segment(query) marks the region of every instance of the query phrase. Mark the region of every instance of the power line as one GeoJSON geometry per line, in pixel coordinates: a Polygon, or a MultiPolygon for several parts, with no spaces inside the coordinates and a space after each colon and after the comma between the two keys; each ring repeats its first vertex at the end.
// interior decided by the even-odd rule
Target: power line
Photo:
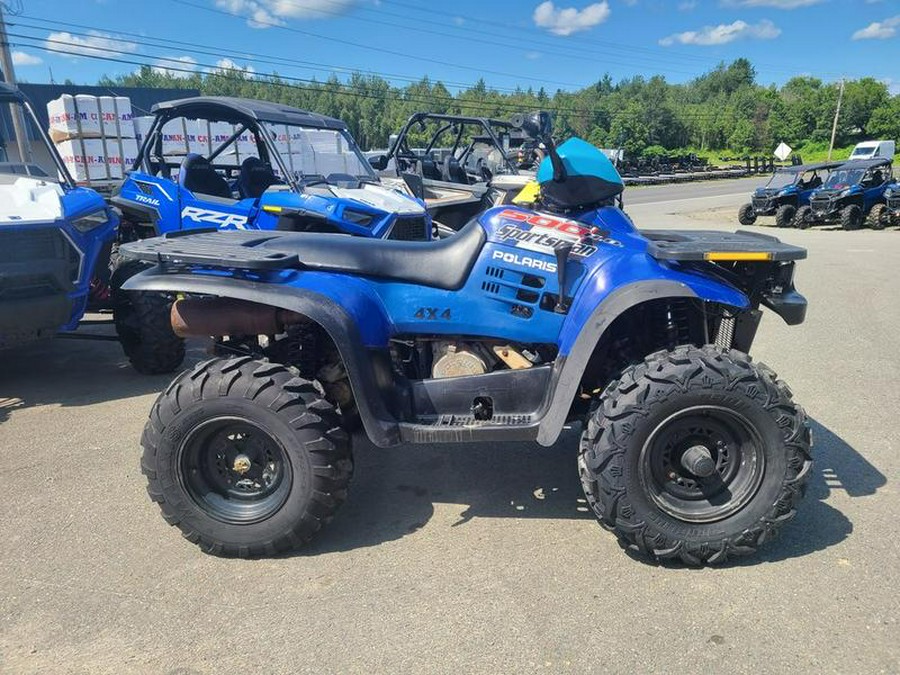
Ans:
{"type": "MultiPolygon", "coordinates": [[[[283,75],[270,76],[259,75],[257,80],[266,84],[309,92],[320,93],[330,88],[340,95],[357,98],[383,100],[386,96],[349,89],[347,84],[340,82],[325,82],[283,75]],[[302,84],[289,84],[294,82],[302,84]]],[[[107,55],[131,56],[131,52],[104,48],[103,55],[77,52],[78,57],[149,68],[161,68],[167,71],[195,75],[199,73],[193,68],[186,68],[184,62],[172,57],[151,57],[159,60],[154,63],[127,58],[115,58],[107,55]]],[[[427,98],[404,95],[401,99],[406,102],[417,103],[430,107],[440,104],[453,108],[482,110],[486,108],[502,111],[521,112],[522,105],[506,101],[467,101],[452,97],[434,96],[427,98]]],[[[58,54],[73,55],[70,45],[65,41],[46,38],[42,46],[36,37],[18,34],[9,35],[31,42],[16,45],[58,54]],[[49,44],[62,45],[53,49],[49,44]]],[[[554,104],[550,107],[558,114],[564,114],[571,118],[595,121],[601,111],[582,108],[572,108],[554,104]]],[[[682,121],[710,121],[718,118],[719,113],[682,112],[672,115],[682,121]]],[[[232,75],[247,76],[240,68],[228,68],[210,64],[199,63],[195,66],[232,75]]]]}

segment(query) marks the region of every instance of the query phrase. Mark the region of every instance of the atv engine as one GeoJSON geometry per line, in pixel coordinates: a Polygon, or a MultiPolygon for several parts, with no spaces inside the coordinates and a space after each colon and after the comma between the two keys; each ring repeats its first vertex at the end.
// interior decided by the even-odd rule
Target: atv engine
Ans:
{"type": "Polygon", "coordinates": [[[432,344],[432,356],[433,360],[432,373],[432,379],[484,374],[492,367],[496,359],[481,343],[465,343],[437,341],[432,344]]]}

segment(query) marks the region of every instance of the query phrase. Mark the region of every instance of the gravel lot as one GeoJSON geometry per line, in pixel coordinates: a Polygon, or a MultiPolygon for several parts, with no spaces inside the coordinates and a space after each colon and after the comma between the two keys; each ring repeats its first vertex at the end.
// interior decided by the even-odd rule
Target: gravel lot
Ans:
{"type": "MultiPolygon", "coordinates": [[[[770,313],[763,321],[754,354],[779,372],[814,419],[816,471],[797,518],[758,557],[719,569],[664,568],[632,559],[597,525],[583,503],[575,469],[576,429],[550,449],[518,444],[375,449],[361,438],[356,441],[357,472],[350,500],[316,546],[290,558],[236,562],[205,556],[166,525],[146,495],[139,467],[139,435],[154,397],[170,378],[138,376],[126,365],[116,344],[60,340],[0,354],[0,483],[7,507],[0,525],[0,670],[7,672],[138,672],[183,673],[250,672],[900,672],[900,533],[898,500],[900,377],[897,360],[900,330],[900,230],[883,231],[779,231],[784,240],[809,247],[809,259],[799,265],[798,286],[811,302],[807,323],[791,329],[770,313]]],[[[750,191],[747,180],[696,186],[641,188],[628,194],[629,211],[641,227],[735,228],[737,207],[750,191]]]]}

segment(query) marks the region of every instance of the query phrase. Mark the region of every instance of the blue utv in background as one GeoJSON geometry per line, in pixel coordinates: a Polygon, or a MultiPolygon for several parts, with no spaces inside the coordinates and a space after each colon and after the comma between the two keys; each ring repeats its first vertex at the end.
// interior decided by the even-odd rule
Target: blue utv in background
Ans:
{"type": "Polygon", "coordinates": [[[875,229],[882,229],[887,226],[900,222],[900,182],[893,182],[885,188],[884,194],[885,202],[884,209],[879,209],[878,205],[874,205],[870,218],[875,229]],[[877,208],[879,212],[877,218],[877,226],[874,222],[876,217],[874,212],[877,208]]]}
{"type": "Polygon", "coordinates": [[[614,203],[625,186],[611,163],[598,149],[576,137],[555,148],[546,112],[518,122],[548,150],[536,176],[541,190],[534,210],[508,205],[489,209],[448,239],[412,242],[293,232],[211,232],[126,243],[122,255],[154,266],[126,282],[128,290],[189,294],[174,303],[171,322],[180,336],[215,336],[218,355],[176,378],[157,399],[142,438],[142,468],[165,520],[208,553],[246,557],[275,555],[304,544],[320,533],[346,498],[353,467],[350,430],[359,421],[375,446],[512,441],[554,445],[569,423],[582,423],[578,467],[588,506],[626,548],[656,559],[674,559],[690,564],[714,564],[755,551],[793,517],[811,467],[809,426],[804,412],[774,373],[748,356],[764,306],[792,325],[803,322],[807,302],[793,287],[794,266],[807,252],[754,232],[640,231],[614,203]]]}
{"type": "Polygon", "coordinates": [[[431,239],[431,222],[423,202],[406,193],[384,187],[341,120],[269,102],[225,97],[198,97],[161,103],[153,106],[154,120],[140,148],[139,158],[111,202],[123,212],[123,240],[199,228],[277,230],[342,233],[367,237],[409,240],[431,239]],[[195,151],[179,156],[164,153],[172,135],[184,136],[184,149],[209,149],[207,156],[195,151]],[[225,134],[216,134],[222,123],[227,125],[225,134]]]}
{"type": "Polygon", "coordinates": [[[839,222],[843,230],[855,230],[867,224],[874,229],[883,229],[882,218],[885,207],[884,192],[892,180],[891,158],[877,158],[862,160],[850,160],[834,170],[823,186],[811,195],[809,205],[798,210],[795,219],[798,227],[802,229],[817,224],[839,222]]]}
{"type": "MultiPolygon", "coordinates": [[[[138,159],[111,202],[123,212],[119,240],[127,242],[163,234],[175,234],[197,229],[243,230],[273,230],[344,234],[370,238],[428,241],[432,235],[432,223],[423,202],[406,193],[382,185],[342,121],[275,103],[227,97],[197,97],[160,103],[153,107],[154,120],[142,143],[138,159]],[[182,155],[170,152],[180,142],[182,155]]],[[[172,332],[168,317],[173,295],[156,293],[131,293],[120,290],[123,282],[147,266],[134,261],[117,265],[112,277],[117,331],[134,368],[146,373],[172,372],[184,359],[184,341],[172,332]]]]}
{"type": "Polygon", "coordinates": [[[96,191],[76,185],[55,148],[38,122],[30,103],[16,88],[0,83],[0,105],[16,106],[21,110],[34,138],[42,141],[48,159],[47,166],[10,161],[4,146],[0,163],[0,350],[64,331],[74,331],[82,318],[94,291],[102,294],[107,287],[109,251],[115,238],[118,218],[96,191]]]}
{"type": "Polygon", "coordinates": [[[751,197],[751,201],[741,206],[738,213],[738,219],[741,225],[753,225],[759,216],[774,216],[776,227],[791,227],[797,210],[809,204],[809,199],[813,192],[822,185],[830,170],[841,165],[841,161],[779,167],[765,186],[758,187],[751,197]]]}

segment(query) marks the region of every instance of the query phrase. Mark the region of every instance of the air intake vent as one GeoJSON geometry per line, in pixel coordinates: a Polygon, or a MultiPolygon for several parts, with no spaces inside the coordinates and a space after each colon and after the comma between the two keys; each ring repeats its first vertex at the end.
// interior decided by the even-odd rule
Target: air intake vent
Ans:
{"type": "Polygon", "coordinates": [[[482,282],[482,290],[486,292],[496,294],[500,292],[500,284],[493,282],[482,282]]]}
{"type": "Polygon", "coordinates": [[[502,279],[504,275],[504,271],[502,268],[492,267],[487,267],[486,271],[486,275],[492,277],[502,279]]]}

